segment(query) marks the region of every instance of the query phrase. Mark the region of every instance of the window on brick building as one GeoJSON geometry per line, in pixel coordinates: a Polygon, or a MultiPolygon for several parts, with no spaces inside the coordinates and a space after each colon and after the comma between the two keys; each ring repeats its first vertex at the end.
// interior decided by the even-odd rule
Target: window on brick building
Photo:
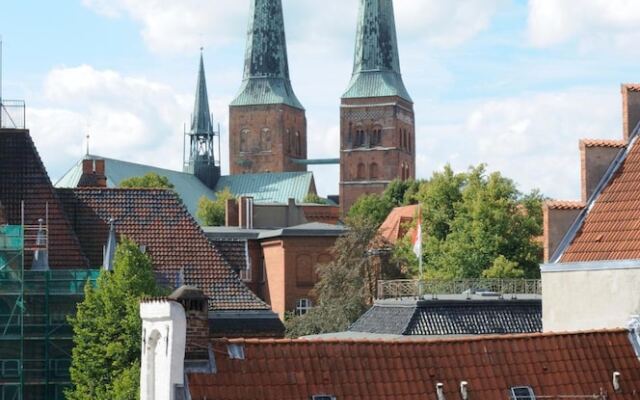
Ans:
{"type": "Polygon", "coordinates": [[[270,152],[272,148],[272,137],[271,132],[268,128],[264,128],[261,132],[261,135],[260,148],[262,152],[270,152]]]}
{"type": "Polygon", "coordinates": [[[375,126],[370,136],[370,146],[377,146],[381,145],[382,139],[382,128],[379,126],[375,126]]]}
{"type": "Polygon", "coordinates": [[[296,303],[296,308],[295,313],[298,317],[299,316],[303,315],[310,311],[313,306],[312,301],[309,299],[304,298],[302,299],[298,299],[296,303]]]}
{"type": "Polygon", "coordinates": [[[240,134],[240,152],[248,152],[249,150],[249,141],[250,131],[247,129],[243,129],[240,134]]]}
{"type": "Polygon", "coordinates": [[[302,155],[302,139],[300,133],[301,132],[296,131],[295,136],[294,145],[294,149],[295,155],[300,156],[302,155]]]}
{"type": "Polygon", "coordinates": [[[511,395],[511,400],[535,400],[536,397],[532,388],[528,386],[522,386],[520,387],[513,387],[510,389],[511,395]]]}
{"type": "Polygon", "coordinates": [[[370,166],[370,179],[374,180],[379,178],[379,168],[377,163],[372,163],[370,166]]]}
{"type": "Polygon", "coordinates": [[[404,140],[404,132],[401,128],[400,130],[400,145],[400,149],[404,149],[405,145],[404,140]]]}
{"type": "Polygon", "coordinates": [[[365,144],[365,132],[362,126],[358,126],[356,129],[356,139],[354,145],[354,147],[363,147],[365,144]]]}
{"type": "Polygon", "coordinates": [[[358,180],[362,180],[366,179],[366,172],[365,170],[366,168],[364,163],[359,163],[357,169],[357,178],[358,180]]]}

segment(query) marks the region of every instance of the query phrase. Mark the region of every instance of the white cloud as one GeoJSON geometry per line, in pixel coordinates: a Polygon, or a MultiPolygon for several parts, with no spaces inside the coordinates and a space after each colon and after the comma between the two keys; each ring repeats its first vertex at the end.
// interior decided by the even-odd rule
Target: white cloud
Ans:
{"type": "Polygon", "coordinates": [[[86,142],[85,135],[89,132],[91,153],[138,162],[143,162],[168,168],[179,168],[181,161],[182,136],[182,121],[189,115],[190,97],[177,94],[168,86],[137,77],[128,77],[111,70],[98,70],[84,64],[80,67],[55,69],[48,74],[44,82],[41,104],[28,109],[28,118],[31,132],[54,179],[81,157],[86,142]]]}
{"type": "Polygon", "coordinates": [[[640,37],[640,2],[633,0],[529,0],[528,32],[531,43],[540,47],[552,46],[573,40],[577,40],[581,48],[587,50],[595,48],[615,48],[627,50],[634,49],[640,37]]]}
{"type": "Polygon", "coordinates": [[[418,128],[418,176],[424,178],[429,177],[432,171],[449,162],[457,171],[481,163],[487,163],[490,170],[497,170],[516,181],[524,192],[538,187],[545,194],[560,199],[577,199],[580,192],[578,139],[583,138],[622,138],[618,88],[576,88],[560,92],[533,93],[470,104],[450,104],[431,110],[430,114],[448,114],[449,122],[431,125],[424,125],[418,128]]]}
{"type": "MultiPolygon", "coordinates": [[[[82,0],[85,6],[106,17],[115,18],[129,17],[141,25],[141,34],[150,49],[158,53],[172,53],[191,52],[200,45],[216,47],[243,40],[249,7],[249,0],[217,0],[213,1],[193,0],[82,0]]],[[[446,47],[458,45],[470,39],[488,27],[493,16],[501,5],[506,4],[510,0],[455,0],[451,1],[431,0],[403,0],[395,2],[396,18],[399,29],[409,37],[421,41],[446,47]]],[[[352,45],[355,28],[358,1],[332,0],[285,0],[283,5],[288,24],[288,38],[290,42],[318,42],[333,46],[352,45]]]]}

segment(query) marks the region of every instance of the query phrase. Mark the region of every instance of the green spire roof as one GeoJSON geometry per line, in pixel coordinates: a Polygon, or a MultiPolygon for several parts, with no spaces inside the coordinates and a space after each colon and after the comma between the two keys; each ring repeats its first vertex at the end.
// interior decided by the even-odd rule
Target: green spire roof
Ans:
{"type": "Polygon", "coordinates": [[[203,55],[201,48],[201,53],[199,70],[196,91],[195,101],[190,134],[213,134],[213,129],[208,99],[207,87],[204,69],[203,55]]]}
{"type": "Polygon", "coordinates": [[[408,101],[412,101],[403,83],[400,68],[393,4],[393,0],[360,0],[360,6],[356,39],[353,74],[348,88],[342,98],[358,98],[375,97],[398,96],[408,101]]]}
{"type": "Polygon", "coordinates": [[[243,82],[239,93],[231,105],[236,106],[275,104],[285,104],[295,108],[304,109],[295,94],[291,85],[289,73],[282,5],[281,0],[252,0],[248,31],[243,82]]]}

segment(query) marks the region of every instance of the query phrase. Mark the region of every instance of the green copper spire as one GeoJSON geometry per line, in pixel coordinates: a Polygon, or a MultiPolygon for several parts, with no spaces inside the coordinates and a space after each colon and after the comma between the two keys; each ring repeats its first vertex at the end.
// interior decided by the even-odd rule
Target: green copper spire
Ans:
{"type": "Polygon", "coordinates": [[[348,88],[342,98],[358,98],[375,97],[398,96],[408,101],[412,101],[404,85],[401,75],[393,6],[393,0],[360,0],[360,5],[356,38],[353,75],[348,88]]]}
{"type": "Polygon", "coordinates": [[[298,109],[304,108],[297,98],[291,85],[289,73],[283,14],[281,0],[251,0],[251,9],[248,29],[243,82],[239,93],[230,106],[264,105],[269,104],[285,104],[298,109]]]}
{"type": "Polygon", "coordinates": [[[204,69],[203,55],[201,48],[201,53],[195,100],[190,133],[193,134],[213,134],[213,130],[209,105],[206,80],[204,69]]]}

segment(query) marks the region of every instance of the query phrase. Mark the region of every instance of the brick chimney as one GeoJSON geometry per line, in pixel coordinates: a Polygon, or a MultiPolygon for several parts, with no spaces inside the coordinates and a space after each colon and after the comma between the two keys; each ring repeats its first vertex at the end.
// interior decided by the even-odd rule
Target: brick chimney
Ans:
{"type": "Polygon", "coordinates": [[[594,192],[597,186],[620,151],[624,149],[626,142],[619,140],[594,140],[584,139],[580,141],[581,167],[581,182],[582,202],[586,203],[594,192]]]}
{"type": "Polygon", "coordinates": [[[240,197],[239,202],[239,227],[247,229],[253,229],[253,225],[254,201],[253,197],[240,197]]]}
{"type": "Polygon", "coordinates": [[[208,360],[209,321],[208,320],[208,299],[200,289],[190,286],[182,286],[171,294],[168,298],[179,303],[183,306],[185,311],[187,324],[186,331],[186,343],[185,358],[192,360],[208,360]]]}
{"type": "Polygon", "coordinates": [[[640,84],[623,84],[621,88],[623,105],[623,136],[627,143],[636,126],[640,121],[640,84]]]}
{"type": "Polygon", "coordinates": [[[544,233],[544,261],[549,262],[551,258],[555,253],[564,237],[585,206],[585,204],[581,202],[553,201],[549,201],[544,204],[543,211],[544,233]]]}
{"type": "Polygon", "coordinates": [[[227,199],[225,206],[225,227],[239,227],[239,206],[238,201],[234,198],[230,198],[232,199],[227,199]]]}
{"type": "Polygon", "coordinates": [[[82,162],[82,174],[77,187],[98,187],[107,188],[107,180],[105,170],[105,160],[101,159],[84,159],[82,162]]]}

